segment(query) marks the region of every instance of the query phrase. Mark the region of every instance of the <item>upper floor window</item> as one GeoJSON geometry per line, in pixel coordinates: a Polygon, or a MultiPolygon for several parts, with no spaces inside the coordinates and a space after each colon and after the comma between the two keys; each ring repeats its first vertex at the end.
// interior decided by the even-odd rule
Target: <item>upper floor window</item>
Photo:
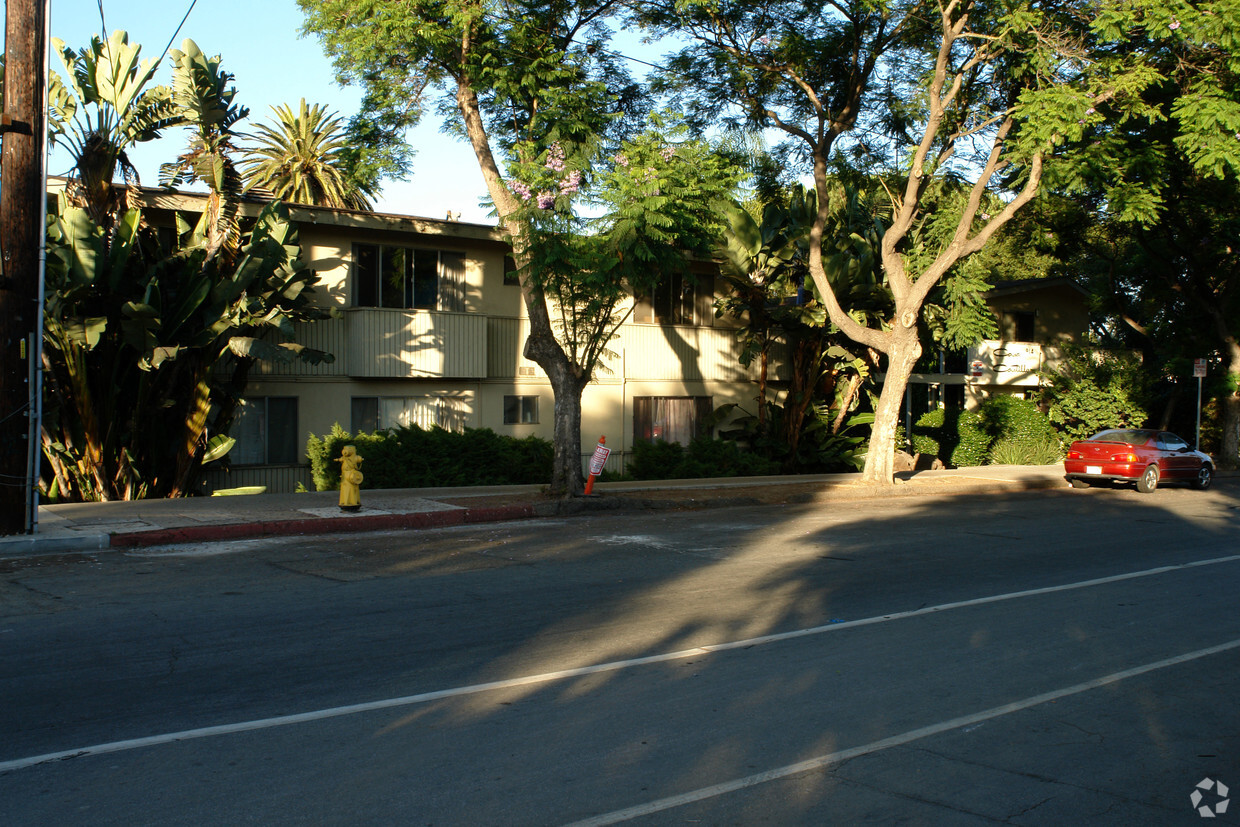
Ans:
{"type": "Polygon", "coordinates": [[[634,322],[679,325],[710,326],[713,319],[713,294],[714,280],[711,275],[676,273],[664,277],[651,295],[637,298],[633,316],[634,322]]]}
{"type": "Polygon", "coordinates": [[[357,243],[353,247],[354,302],[355,306],[452,311],[464,311],[465,256],[459,252],[385,245],[357,243]]]}
{"type": "Polygon", "coordinates": [[[1015,342],[1036,342],[1036,312],[1032,311],[1016,310],[1018,311],[1005,311],[1002,315],[1002,334],[1005,340],[1015,342]]]}

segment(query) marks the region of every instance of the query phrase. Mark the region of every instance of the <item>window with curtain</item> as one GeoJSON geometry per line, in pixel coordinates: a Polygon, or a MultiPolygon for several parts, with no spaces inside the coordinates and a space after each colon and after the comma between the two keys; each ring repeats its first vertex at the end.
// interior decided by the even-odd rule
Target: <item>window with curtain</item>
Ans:
{"type": "Polygon", "coordinates": [[[706,423],[713,410],[713,398],[708,396],[698,397],[634,397],[634,440],[674,442],[687,446],[695,437],[707,435],[706,423]]]}
{"type": "Polygon", "coordinates": [[[361,243],[353,245],[354,305],[364,307],[379,307],[403,309],[424,309],[457,312],[465,310],[465,255],[459,252],[361,243]]]}
{"type": "Polygon", "coordinates": [[[251,397],[240,401],[230,434],[237,441],[229,453],[230,461],[235,465],[296,464],[300,461],[298,419],[298,399],[294,397],[251,397]]]}

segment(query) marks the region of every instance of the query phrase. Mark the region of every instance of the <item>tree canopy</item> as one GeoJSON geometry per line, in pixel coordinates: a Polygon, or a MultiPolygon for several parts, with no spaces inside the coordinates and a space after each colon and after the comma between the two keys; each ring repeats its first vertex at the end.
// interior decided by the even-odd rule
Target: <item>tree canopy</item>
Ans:
{"type": "Polygon", "coordinates": [[[1103,171],[1092,179],[1109,200],[1127,199],[1133,211],[1156,209],[1159,194],[1142,193],[1137,171],[1119,164],[1123,152],[1109,140],[1082,141],[1088,129],[1118,130],[1135,120],[1158,116],[1142,93],[1161,77],[1147,52],[1129,45],[1130,34],[1172,22],[1166,6],[1149,3],[986,3],[963,0],[937,4],[916,1],[823,3],[710,1],[640,3],[642,18],[659,31],[692,39],[671,65],[665,84],[703,121],[722,111],[732,123],[779,130],[787,136],[784,157],[812,172],[821,203],[810,246],[810,270],[833,322],[852,339],[886,355],[886,375],[865,472],[866,480],[888,483],[900,398],[921,349],[916,330],[930,295],[959,262],[982,250],[1048,182],[1069,188],[1089,170],[1103,171]],[[829,206],[829,174],[834,160],[897,179],[881,247],[883,272],[895,302],[894,312],[878,326],[855,321],[833,291],[822,264],[822,242],[829,206]],[[962,188],[960,200],[938,201],[934,222],[946,229],[925,245],[928,196],[946,180],[962,188]]]}
{"type": "Polygon", "coordinates": [[[700,142],[679,139],[656,119],[654,131],[642,135],[650,105],[624,65],[607,47],[615,17],[624,6],[615,0],[534,0],[527,2],[299,0],[309,32],[319,35],[343,82],[359,83],[389,129],[414,124],[430,109],[443,116],[445,129],[469,141],[501,224],[511,240],[530,328],[523,352],[546,372],[555,393],[553,493],[572,494],[582,491],[580,422],[581,394],[615,328],[617,303],[624,292],[651,285],[664,269],[685,267],[685,253],[707,249],[716,227],[714,205],[737,181],[726,161],[700,142]],[[573,205],[589,199],[606,215],[586,232],[573,205]]]}

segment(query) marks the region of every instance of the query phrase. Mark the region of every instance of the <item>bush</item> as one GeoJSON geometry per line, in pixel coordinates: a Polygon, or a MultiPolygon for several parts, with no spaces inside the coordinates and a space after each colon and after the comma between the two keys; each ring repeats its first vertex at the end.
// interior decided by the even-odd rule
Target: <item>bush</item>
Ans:
{"type": "Polygon", "coordinates": [[[983,465],[987,458],[990,446],[994,438],[985,428],[981,413],[977,411],[937,409],[922,415],[915,424],[913,430],[913,442],[914,452],[937,457],[946,464],[958,467],[983,465]]]}
{"type": "Polygon", "coordinates": [[[640,441],[634,444],[632,457],[626,470],[627,476],[639,480],[674,479],[771,475],[780,473],[780,462],[748,452],[735,442],[702,437],[692,441],[688,449],[679,444],[660,441],[640,441]]]}
{"type": "Polygon", "coordinates": [[[1107,352],[1076,347],[1067,349],[1065,360],[1057,372],[1049,374],[1043,398],[1048,403],[1050,420],[1072,439],[1085,438],[1107,428],[1141,427],[1147,419],[1146,405],[1149,400],[1149,383],[1138,356],[1124,352],[1107,352]]]}
{"type": "Polygon", "coordinates": [[[1040,411],[1035,403],[1029,400],[1005,394],[989,397],[980,407],[982,427],[995,438],[989,453],[990,464],[1052,464],[1062,459],[1061,442],[1058,433],[1047,416],[1040,411]]]}
{"type": "Polygon", "coordinates": [[[307,444],[307,453],[316,490],[323,491],[338,489],[340,467],[337,461],[345,445],[352,444],[363,458],[363,489],[415,488],[419,487],[524,484],[545,484],[551,479],[553,450],[550,442],[534,437],[518,439],[499,435],[489,429],[467,429],[460,434],[435,427],[425,431],[415,426],[351,435],[336,424],[328,435],[321,438],[311,435],[307,444]]]}

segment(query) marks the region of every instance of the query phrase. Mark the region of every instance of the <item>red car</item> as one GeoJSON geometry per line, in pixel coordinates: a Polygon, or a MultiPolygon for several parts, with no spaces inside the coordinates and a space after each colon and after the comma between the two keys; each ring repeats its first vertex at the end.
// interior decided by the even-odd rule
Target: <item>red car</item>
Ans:
{"type": "Polygon", "coordinates": [[[1138,492],[1152,493],[1162,481],[1189,482],[1195,489],[1204,490],[1210,486],[1214,471],[1212,459],[1206,454],[1191,448],[1184,440],[1169,432],[1143,429],[1113,429],[1101,432],[1087,439],[1072,443],[1064,460],[1065,476],[1074,488],[1084,488],[1094,482],[1107,481],[1135,482],[1138,492]]]}

